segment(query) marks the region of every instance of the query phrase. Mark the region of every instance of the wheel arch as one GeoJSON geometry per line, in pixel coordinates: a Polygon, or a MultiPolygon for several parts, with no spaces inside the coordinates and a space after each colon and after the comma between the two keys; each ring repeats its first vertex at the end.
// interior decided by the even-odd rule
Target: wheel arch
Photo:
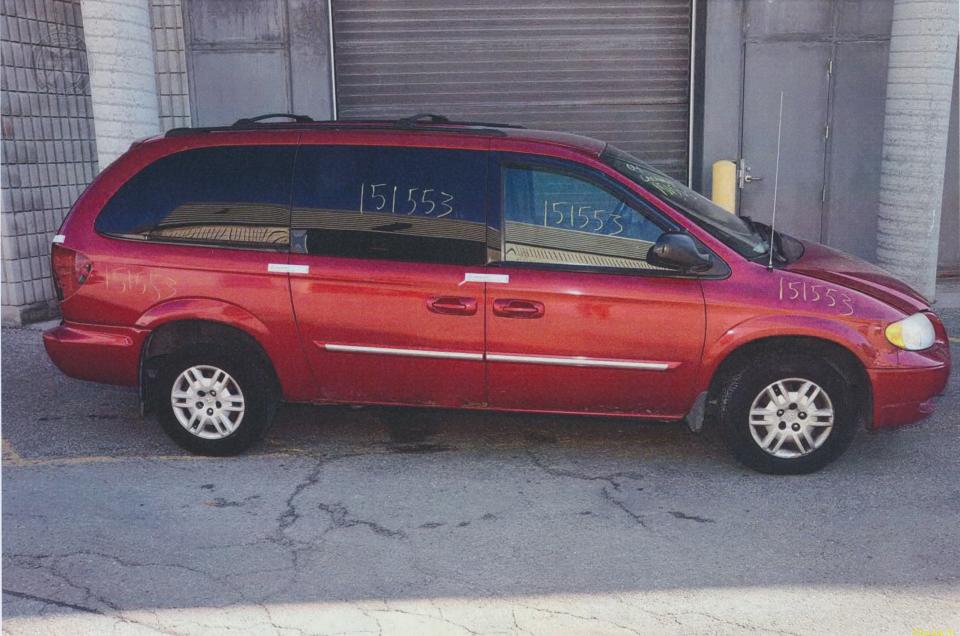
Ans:
{"type": "Polygon", "coordinates": [[[143,343],[140,354],[139,379],[141,410],[145,413],[155,410],[159,393],[157,384],[164,359],[191,346],[214,346],[222,349],[225,342],[231,342],[238,355],[255,359],[265,370],[270,379],[272,395],[278,400],[282,394],[281,384],[273,361],[256,335],[237,325],[213,319],[179,316],[160,321],[154,327],[143,343]]]}
{"type": "Polygon", "coordinates": [[[779,352],[799,352],[816,355],[835,368],[851,384],[852,394],[858,398],[858,409],[861,419],[868,418],[872,410],[872,385],[862,360],[848,347],[833,340],[811,335],[768,335],[743,342],[729,349],[719,358],[711,376],[707,389],[707,405],[708,413],[715,417],[719,390],[732,375],[750,360],[760,356],[775,355],[779,352]]]}

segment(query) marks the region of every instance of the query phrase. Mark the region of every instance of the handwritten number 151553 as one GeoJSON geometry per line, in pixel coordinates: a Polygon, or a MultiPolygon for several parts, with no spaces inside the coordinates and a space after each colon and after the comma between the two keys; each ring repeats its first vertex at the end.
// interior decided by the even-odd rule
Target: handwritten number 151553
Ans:
{"type": "Polygon", "coordinates": [[[779,281],[779,300],[815,303],[822,303],[831,308],[836,308],[840,315],[846,316],[854,314],[853,299],[844,292],[826,285],[808,283],[807,281],[788,281],[781,277],[779,281]]]}
{"type": "Polygon", "coordinates": [[[361,188],[359,209],[361,214],[365,211],[386,212],[393,214],[419,215],[430,216],[437,218],[446,217],[454,212],[454,196],[446,192],[432,188],[409,188],[383,183],[370,184],[362,183],[361,188]]]}

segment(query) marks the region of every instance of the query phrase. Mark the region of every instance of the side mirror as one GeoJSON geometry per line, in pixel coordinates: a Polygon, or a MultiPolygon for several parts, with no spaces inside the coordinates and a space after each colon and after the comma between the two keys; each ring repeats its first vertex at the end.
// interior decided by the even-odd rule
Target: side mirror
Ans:
{"type": "Polygon", "coordinates": [[[713,264],[713,259],[710,254],[701,251],[692,237],[684,232],[667,232],[662,234],[648,252],[646,258],[647,262],[654,266],[685,271],[704,271],[711,268],[713,264]]]}

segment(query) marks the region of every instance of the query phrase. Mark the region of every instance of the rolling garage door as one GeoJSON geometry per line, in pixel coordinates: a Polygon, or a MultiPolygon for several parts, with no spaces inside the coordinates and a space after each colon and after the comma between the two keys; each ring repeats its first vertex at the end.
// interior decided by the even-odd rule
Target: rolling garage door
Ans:
{"type": "Polygon", "coordinates": [[[673,175],[686,180],[687,166],[691,13],[690,0],[469,0],[454,3],[437,0],[333,0],[338,117],[404,117],[419,112],[432,112],[453,118],[521,124],[525,126],[574,132],[606,140],[651,162],[673,175]]]}

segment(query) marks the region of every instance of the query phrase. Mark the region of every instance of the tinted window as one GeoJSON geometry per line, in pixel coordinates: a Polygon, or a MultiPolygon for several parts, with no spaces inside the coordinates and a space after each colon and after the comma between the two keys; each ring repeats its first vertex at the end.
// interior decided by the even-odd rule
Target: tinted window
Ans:
{"type": "Polygon", "coordinates": [[[655,221],[653,216],[639,211],[610,191],[592,182],[565,172],[522,167],[504,168],[505,261],[623,269],[659,269],[645,262],[648,250],[668,227],[663,221],[655,221]]]}
{"type": "Polygon", "coordinates": [[[318,255],[467,265],[484,263],[486,233],[484,195],[485,191],[486,155],[482,152],[432,149],[337,146],[301,147],[296,168],[292,225],[295,251],[318,255]]]}
{"type": "Polygon", "coordinates": [[[286,248],[289,243],[289,206],[291,173],[295,148],[259,146],[208,148],[186,151],[162,158],[145,168],[121,187],[100,213],[95,226],[98,232],[129,238],[208,244],[225,244],[244,247],[286,248]]]}

